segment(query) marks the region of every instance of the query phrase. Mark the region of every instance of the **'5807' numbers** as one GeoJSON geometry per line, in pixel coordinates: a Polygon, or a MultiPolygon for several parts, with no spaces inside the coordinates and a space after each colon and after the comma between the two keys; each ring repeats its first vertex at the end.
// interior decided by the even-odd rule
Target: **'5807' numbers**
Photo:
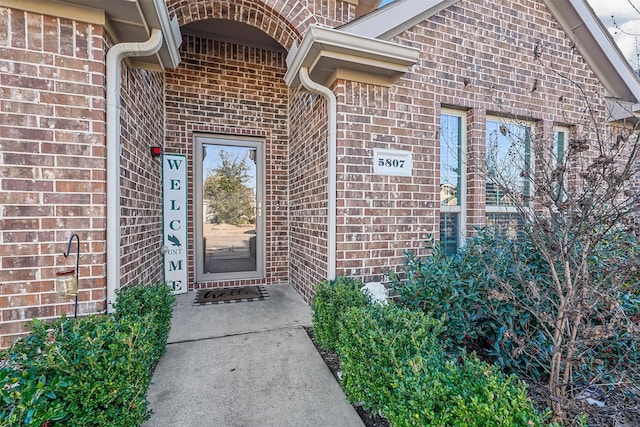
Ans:
{"type": "Polygon", "coordinates": [[[384,158],[379,158],[378,161],[378,166],[382,167],[386,167],[403,168],[405,163],[405,160],[396,159],[384,158]]]}

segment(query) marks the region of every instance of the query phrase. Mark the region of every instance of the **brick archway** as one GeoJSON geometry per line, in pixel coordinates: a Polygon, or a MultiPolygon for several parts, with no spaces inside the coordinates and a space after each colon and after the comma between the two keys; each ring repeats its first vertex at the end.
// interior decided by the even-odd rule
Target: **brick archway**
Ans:
{"type": "Polygon", "coordinates": [[[289,52],[294,42],[299,44],[305,31],[308,26],[318,22],[311,12],[301,1],[285,0],[275,0],[266,4],[264,0],[193,0],[189,1],[175,0],[167,0],[167,7],[170,14],[175,14],[181,26],[197,21],[207,19],[227,19],[251,25],[263,31],[275,40],[289,52]]]}

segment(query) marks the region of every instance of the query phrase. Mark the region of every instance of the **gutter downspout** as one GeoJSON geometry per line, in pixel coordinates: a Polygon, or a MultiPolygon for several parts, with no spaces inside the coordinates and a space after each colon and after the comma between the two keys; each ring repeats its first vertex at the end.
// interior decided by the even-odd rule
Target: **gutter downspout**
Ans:
{"type": "Polygon", "coordinates": [[[321,95],[327,100],[328,118],[328,206],[328,222],[327,243],[328,247],[327,270],[327,279],[331,280],[335,279],[336,273],[336,169],[336,161],[337,109],[337,100],[335,95],[332,90],[315,82],[310,79],[307,67],[301,67],[299,71],[299,77],[302,84],[310,92],[321,95]]]}
{"type": "Polygon", "coordinates": [[[106,97],[107,101],[106,120],[107,170],[106,169],[107,193],[106,257],[107,267],[106,275],[107,283],[107,312],[113,312],[113,304],[116,298],[116,291],[120,286],[120,241],[121,237],[120,228],[120,156],[121,152],[120,137],[120,113],[121,59],[132,56],[150,56],[159,51],[163,43],[163,36],[161,30],[154,28],[148,41],[137,43],[122,43],[112,46],[109,50],[106,57],[106,97]]]}

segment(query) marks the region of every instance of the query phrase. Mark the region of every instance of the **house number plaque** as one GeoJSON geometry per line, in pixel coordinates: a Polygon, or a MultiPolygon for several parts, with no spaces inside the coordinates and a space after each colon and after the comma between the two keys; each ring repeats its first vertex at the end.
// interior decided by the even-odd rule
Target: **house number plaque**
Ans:
{"type": "Polygon", "coordinates": [[[379,175],[402,176],[412,176],[412,152],[408,151],[374,149],[373,163],[374,170],[374,174],[379,175]]]}

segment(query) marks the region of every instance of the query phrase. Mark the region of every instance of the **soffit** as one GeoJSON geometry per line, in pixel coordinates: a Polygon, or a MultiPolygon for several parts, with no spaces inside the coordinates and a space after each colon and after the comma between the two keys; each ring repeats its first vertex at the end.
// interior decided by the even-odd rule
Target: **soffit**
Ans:
{"type": "Polygon", "coordinates": [[[258,28],[241,22],[224,19],[206,19],[192,22],[183,26],[181,30],[183,34],[196,36],[208,39],[255,47],[268,50],[286,53],[285,48],[281,46],[278,42],[258,28]]]}
{"type": "Polygon", "coordinates": [[[285,75],[285,81],[291,88],[300,86],[299,71],[303,67],[308,69],[312,80],[328,87],[336,78],[344,78],[357,81],[362,81],[385,85],[390,85],[407,72],[411,66],[417,63],[420,51],[414,48],[400,45],[394,43],[346,33],[336,30],[313,25],[309,27],[299,48],[294,46],[287,58],[288,69],[285,75]]]}

